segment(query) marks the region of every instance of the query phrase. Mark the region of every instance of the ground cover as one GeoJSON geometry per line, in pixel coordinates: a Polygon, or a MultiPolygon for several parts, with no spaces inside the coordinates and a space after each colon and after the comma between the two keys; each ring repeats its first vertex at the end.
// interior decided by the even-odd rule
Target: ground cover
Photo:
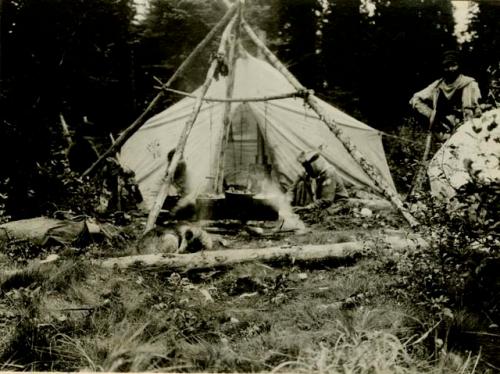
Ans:
{"type": "MultiPolygon", "coordinates": [[[[4,274],[1,279],[0,326],[0,360],[3,370],[180,371],[244,372],[265,371],[283,371],[345,373],[391,372],[412,373],[432,372],[471,373],[483,367],[476,350],[452,352],[437,334],[439,330],[420,305],[407,294],[399,277],[389,270],[398,255],[386,254],[383,245],[367,249],[361,258],[344,262],[295,263],[291,260],[272,264],[256,263],[185,273],[136,269],[104,269],[91,265],[91,260],[100,257],[125,255],[133,242],[130,237],[123,245],[96,244],[79,250],[52,249],[60,254],[60,260],[41,267],[30,267],[31,258],[21,261],[22,257],[45,257],[51,252],[23,245],[1,255],[0,262],[4,274]]],[[[232,248],[252,248],[291,244],[326,244],[370,238],[395,227],[375,227],[378,217],[353,218],[349,221],[336,221],[336,231],[332,222],[312,222],[308,232],[270,237],[255,237],[244,231],[231,235],[223,235],[226,245],[232,248]]]]}

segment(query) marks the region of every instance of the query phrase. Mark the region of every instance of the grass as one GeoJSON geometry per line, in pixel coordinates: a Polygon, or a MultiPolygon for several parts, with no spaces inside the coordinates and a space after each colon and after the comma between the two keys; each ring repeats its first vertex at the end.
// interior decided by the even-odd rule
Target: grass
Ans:
{"type": "Polygon", "coordinates": [[[10,274],[4,274],[0,279],[0,291],[7,292],[13,289],[16,289],[28,287],[33,284],[41,283],[46,279],[46,275],[38,269],[25,269],[17,271],[10,274]]]}
{"type": "MultiPolygon", "coordinates": [[[[3,337],[4,354],[0,357],[4,370],[115,371],[202,371],[235,372],[282,371],[334,373],[478,373],[477,357],[472,354],[463,356],[442,348],[436,352],[428,347],[433,338],[419,339],[428,328],[427,324],[420,321],[415,306],[392,297],[388,290],[393,280],[374,266],[376,259],[364,259],[351,266],[327,267],[316,264],[313,268],[298,264],[276,267],[257,263],[240,265],[223,271],[179,274],[110,270],[90,267],[90,262],[73,256],[37,272],[29,269],[3,279],[1,289],[8,296],[0,308],[16,311],[12,327],[3,337]],[[208,290],[213,301],[205,297],[208,290]]],[[[308,237],[312,241],[328,242],[339,238],[323,232],[308,237]]]]}
{"type": "Polygon", "coordinates": [[[81,337],[77,338],[66,335],[60,335],[57,340],[58,352],[61,356],[64,352],[67,356],[72,356],[73,362],[78,363],[77,367],[86,371],[104,371],[108,372],[121,371],[131,371],[136,372],[157,369],[160,364],[168,361],[168,349],[165,345],[161,335],[151,338],[144,334],[147,324],[138,325],[127,320],[123,320],[114,327],[114,331],[112,335],[102,333],[96,336],[81,337]]]}

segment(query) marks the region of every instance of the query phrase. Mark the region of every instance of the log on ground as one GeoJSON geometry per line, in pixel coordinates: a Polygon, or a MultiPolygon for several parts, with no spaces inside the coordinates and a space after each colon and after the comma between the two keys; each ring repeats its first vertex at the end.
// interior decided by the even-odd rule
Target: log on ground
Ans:
{"type": "Polygon", "coordinates": [[[380,199],[367,199],[353,198],[349,198],[346,203],[348,207],[357,208],[366,208],[370,209],[374,211],[388,211],[396,209],[388,200],[380,199]]]}
{"type": "Polygon", "coordinates": [[[95,265],[107,268],[130,268],[174,270],[183,271],[199,269],[207,269],[217,267],[226,267],[247,262],[268,262],[289,260],[302,261],[333,260],[333,259],[346,260],[362,255],[366,246],[384,245],[390,250],[405,249],[411,250],[428,244],[422,239],[416,238],[385,237],[378,240],[372,240],[364,242],[351,242],[321,245],[308,245],[285,247],[272,247],[252,249],[234,249],[200,252],[192,254],[156,254],[127,256],[94,261],[95,265]]]}

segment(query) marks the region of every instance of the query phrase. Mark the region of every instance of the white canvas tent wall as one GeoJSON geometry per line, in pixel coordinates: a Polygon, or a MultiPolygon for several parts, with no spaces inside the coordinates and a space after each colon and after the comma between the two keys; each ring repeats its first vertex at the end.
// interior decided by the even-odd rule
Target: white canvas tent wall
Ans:
{"type": "MultiPolygon", "coordinates": [[[[315,112],[305,107],[303,98],[287,98],[274,101],[241,103],[232,105],[232,119],[245,104],[264,138],[273,168],[273,175],[280,176],[285,182],[290,183],[303,171],[296,159],[300,151],[314,149],[323,144],[324,157],[333,165],[347,182],[360,187],[369,187],[373,190],[381,192],[359,165],[349,154],[315,112]]],[[[167,167],[167,153],[176,146],[178,139],[187,119],[191,113],[195,99],[187,97],[148,120],[121,148],[121,161],[124,166],[133,170],[148,208],[152,206],[167,167]]],[[[204,102],[188,139],[184,153],[184,157],[188,172],[188,186],[191,191],[208,192],[213,183],[223,124],[224,102],[204,102]]],[[[233,98],[262,97],[288,93],[296,91],[283,75],[266,62],[258,59],[243,52],[236,62],[233,98]]],[[[325,102],[321,101],[321,106],[339,125],[344,133],[375,167],[389,186],[394,190],[394,185],[386,161],[380,134],[374,129],[351,117],[325,102]]],[[[212,83],[205,97],[225,98],[226,84],[224,77],[212,83]]]]}
{"type": "Polygon", "coordinates": [[[497,121],[500,116],[500,109],[494,109],[483,114],[482,118],[474,118],[463,124],[451,138],[447,140],[434,156],[429,164],[428,173],[432,194],[438,197],[447,199],[454,196],[456,190],[471,180],[470,176],[465,166],[465,159],[472,161],[472,170],[477,172],[477,177],[484,181],[500,181],[500,167],[499,163],[500,149],[500,125],[497,121]]]}

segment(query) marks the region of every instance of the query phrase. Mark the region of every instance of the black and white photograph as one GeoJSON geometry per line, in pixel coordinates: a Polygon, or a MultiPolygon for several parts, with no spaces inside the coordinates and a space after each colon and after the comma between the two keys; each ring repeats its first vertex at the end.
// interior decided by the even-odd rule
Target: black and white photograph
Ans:
{"type": "Polygon", "coordinates": [[[500,23],[500,0],[0,0],[0,337],[0,372],[320,373],[325,374],[487,374],[500,373],[500,23]]]}

